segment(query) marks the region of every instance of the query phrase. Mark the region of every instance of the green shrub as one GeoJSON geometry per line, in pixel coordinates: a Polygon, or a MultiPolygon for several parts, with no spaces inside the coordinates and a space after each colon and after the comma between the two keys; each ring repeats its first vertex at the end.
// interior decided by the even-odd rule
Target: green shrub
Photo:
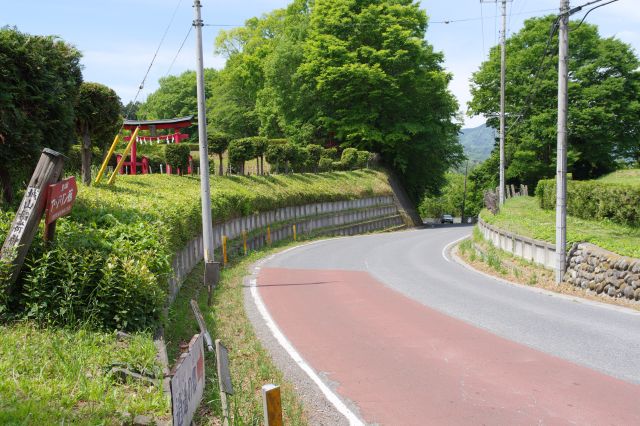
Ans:
{"type": "MultiPolygon", "coordinates": [[[[16,319],[31,318],[41,323],[75,326],[79,323],[87,323],[97,328],[133,330],[154,327],[159,321],[166,296],[167,280],[171,274],[171,260],[174,254],[201,231],[200,182],[194,178],[175,179],[170,176],[156,175],[120,176],[114,185],[80,186],[76,203],[70,216],[60,219],[57,223],[56,239],[47,247],[39,236],[34,239],[11,300],[2,299],[5,293],[0,290],[0,317],[10,316],[16,319]]],[[[357,198],[374,195],[388,195],[390,191],[386,178],[382,173],[371,171],[357,171],[349,173],[330,173],[303,180],[287,176],[212,178],[212,216],[219,220],[292,205],[357,198]]],[[[5,240],[14,213],[0,211],[0,245],[5,240]]],[[[0,266],[0,274],[7,269],[0,266]]]]}
{"type": "Polygon", "coordinates": [[[340,162],[341,162],[344,169],[348,170],[352,170],[356,168],[358,160],[358,156],[356,148],[346,148],[342,153],[340,162]]]}
{"type": "Polygon", "coordinates": [[[267,149],[266,154],[266,159],[268,163],[272,165],[272,170],[277,173],[285,170],[286,164],[286,153],[284,144],[270,144],[267,149]]]}
{"type": "Polygon", "coordinates": [[[329,158],[323,157],[319,160],[318,168],[320,172],[327,172],[332,170],[333,166],[333,162],[334,161],[329,158]]]}
{"type": "MultiPolygon", "coordinates": [[[[584,219],[609,220],[615,223],[632,226],[640,226],[640,187],[636,185],[629,185],[592,181],[575,181],[569,180],[567,184],[567,214],[584,219]]],[[[556,188],[555,179],[540,180],[535,191],[540,207],[547,210],[555,209],[556,201],[556,188]]]]}
{"type": "Polygon", "coordinates": [[[369,164],[370,158],[371,155],[369,151],[363,151],[365,150],[361,151],[357,151],[357,156],[356,167],[359,168],[367,168],[369,164]]]}
{"type": "Polygon", "coordinates": [[[228,151],[229,161],[232,165],[235,173],[244,174],[244,163],[254,158],[256,153],[254,142],[254,138],[245,138],[241,139],[232,140],[229,145],[228,151]]]}
{"type": "Polygon", "coordinates": [[[321,156],[324,158],[327,158],[335,161],[338,160],[338,153],[337,148],[333,147],[335,148],[328,148],[324,149],[321,156]]]}
{"type": "Polygon", "coordinates": [[[181,173],[186,173],[189,161],[190,151],[188,144],[169,144],[165,146],[165,155],[166,163],[175,169],[180,168],[181,173]]]}
{"type": "MultiPolygon", "coordinates": [[[[78,144],[79,145],[72,145],[67,152],[64,167],[65,172],[70,173],[80,173],[82,165],[81,155],[81,151],[82,147],[78,144]]],[[[92,150],[92,165],[99,167],[102,163],[103,159],[103,154],[99,147],[94,147],[90,150],[92,150]]]]}

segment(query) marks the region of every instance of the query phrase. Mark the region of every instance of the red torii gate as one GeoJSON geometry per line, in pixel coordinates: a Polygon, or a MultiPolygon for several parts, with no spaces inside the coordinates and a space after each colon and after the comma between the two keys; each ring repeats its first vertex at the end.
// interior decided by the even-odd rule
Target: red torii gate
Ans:
{"type": "MultiPolygon", "coordinates": [[[[147,174],[149,170],[147,157],[143,157],[141,162],[138,162],[137,155],[137,140],[146,140],[159,142],[163,140],[168,142],[179,143],[190,136],[185,133],[181,133],[180,129],[186,128],[192,125],[193,116],[187,116],[178,118],[154,120],[124,120],[123,128],[127,130],[132,131],[138,127],[142,130],[150,130],[151,136],[139,136],[132,142],[131,150],[130,161],[123,163],[119,173],[124,174],[125,166],[129,166],[130,174],[136,175],[138,166],[140,166],[142,174],[147,174]],[[166,135],[157,136],[156,131],[161,129],[170,129],[172,132],[166,135]]],[[[124,138],[125,141],[130,140],[130,135],[124,138]]],[[[122,155],[118,154],[116,159],[119,161],[122,155]]]]}

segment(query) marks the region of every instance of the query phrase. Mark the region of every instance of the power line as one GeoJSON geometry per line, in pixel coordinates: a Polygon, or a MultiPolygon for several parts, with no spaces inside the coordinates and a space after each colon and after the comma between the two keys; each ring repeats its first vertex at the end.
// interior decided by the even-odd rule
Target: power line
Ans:
{"type": "Polygon", "coordinates": [[[189,25],[189,29],[179,48],[170,65],[164,77],[168,76],[173,66],[185,44],[193,28],[193,25],[189,25]]]}
{"type": "MultiPolygon", "coordinates": [[[[133,100],[130,104],[130,106],[125,113],[125,119],[128,119],[131,112],[131,110],[134,106],[140,94],[144,87],[145,82],[154,63],[158,53],[167,35],[181,4],[183,0],[179,0],[179,1],[163,34],[158,46],[143,78],[138,88],[138,90],[133,100]]],[[[120,132],[124,126],[124,122],[119,131],[120,132]]]]}
{"type": "MultiPolygon", "coordinates": [[[[573,30],[574,30],[580,27],[586,18],[589,14],[591,12],[596,9],[618,1],[619,0],[611,0],[606,3],[601,4],[592,8],[586,12],[582,19],[579,23],[573,30]]],[[[591,2],[589,3],[579,7],[580,9],[578,10],[581,10],[584,6],[589,5],[594,3],[596,2],[591,2]]],[[[601,1],[603,0],[599,0],[597,1],[601,1]]]]}
{"type": "MultiPolygon", "coordinates": [[[[446,24],[462,22],[479,21],[483,21],[486,19],[497,19],[500,15],[488,16],[483,16],[481,8],[481,17],[466,18],[454,19],[435,21],[431,21],[428,23],[435,24],[446,24]]],[[[541,9],[537,10],[526,11],[518,13],[514,13],[513,16],[532,14],[536,13],[554,11],[557,9],[541,9]]]]}

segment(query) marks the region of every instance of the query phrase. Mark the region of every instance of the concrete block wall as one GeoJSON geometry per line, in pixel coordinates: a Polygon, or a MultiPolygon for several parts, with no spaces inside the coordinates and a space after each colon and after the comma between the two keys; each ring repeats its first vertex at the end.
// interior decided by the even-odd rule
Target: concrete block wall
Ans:
{"type": "Polygon", "coordinates": [[[555,245],[550,243],[525,237],[506,231],[485,223],[482,219],[478,218],[478,226],[480,231],[485,239],[493,243],[493,245],[503,250],[543,266],[548,269],[555,269],[555,245]]]}
{"type": "MultiPolygon", "coordinates": [[[[236,249],[242,246],[243,231],[247,231],[247,245],[249,250],[257,249],[266,245],[265,229],[270,226],[272,242],[293,238],[293,223],[296,223],[297,235],[351,235],[402,226],[404,223],[392,196],[380,196],[360,199],[318,203],[280,208],[275,210],[234,218],[222,223],[215,224],[213,228],[214,246],[218,250],[222,245],[222,237],[227,236],[229,242],[235,241],[236,249]]],[[[203,237],[199,236],[192,240],[181,250],[177,253],[172,263],[174,275],[168,279],[169,288],[169,303],[173,302],[183,282],[191,271],[203,258],[203,237]]]]}

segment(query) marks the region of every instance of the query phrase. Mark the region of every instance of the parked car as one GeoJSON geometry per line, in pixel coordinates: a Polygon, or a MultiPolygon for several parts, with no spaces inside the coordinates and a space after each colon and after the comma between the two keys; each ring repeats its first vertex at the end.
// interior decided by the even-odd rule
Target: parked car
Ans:
{"type": "Polygon", "coordinates": [[[453,224],[453,216],[449,214],[443,214],[441,218],[441,223],[449,223],[453,224]]]}

